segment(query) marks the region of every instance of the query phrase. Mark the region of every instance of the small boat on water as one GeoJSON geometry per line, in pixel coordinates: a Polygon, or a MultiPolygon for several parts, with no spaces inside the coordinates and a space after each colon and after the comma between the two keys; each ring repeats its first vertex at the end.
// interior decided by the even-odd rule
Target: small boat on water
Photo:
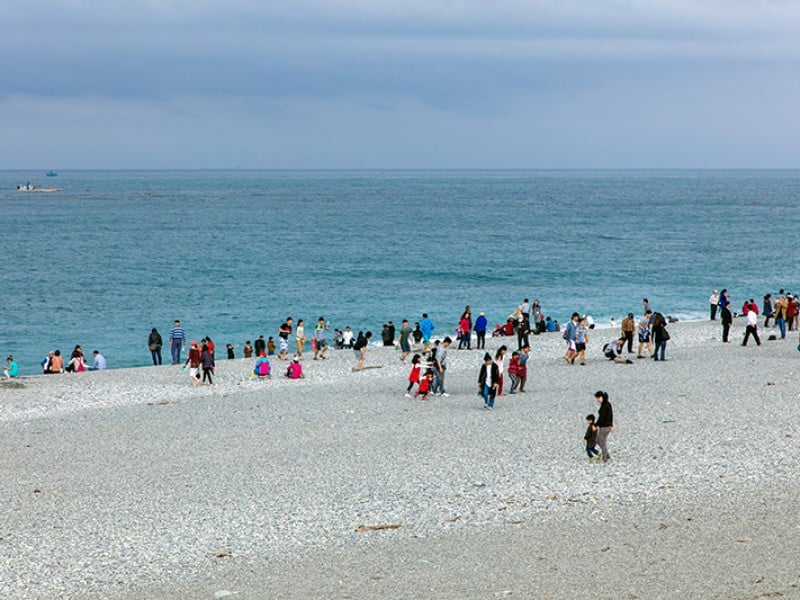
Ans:
{"type": "Polygon", "coordinates": [[[60,191],[62,188],[49,187],[45,187],[34,185],[30,183],[17,185],[17,192],[32,192],[47,193],[60,191]]]}
{"type": "Polygon", "coordinates": [[[54,177],[58,175],[58,173],[54,171],[50,170],[52,171],[48,171],[46,174],[47,177],[54,177]]]}

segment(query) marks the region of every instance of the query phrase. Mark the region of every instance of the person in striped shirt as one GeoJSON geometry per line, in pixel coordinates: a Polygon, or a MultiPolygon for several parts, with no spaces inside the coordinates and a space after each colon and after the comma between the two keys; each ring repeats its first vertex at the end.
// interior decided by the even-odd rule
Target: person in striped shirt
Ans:
{"type": "Polygon", "coordinates": [[[185,335],[185,331],[181,324],[180,320],[175,320],[174,325],[170,331],[169,336],[171,347],[172,364],[180,364],[181,360],[181,351],[186,339],[185,335]]]}

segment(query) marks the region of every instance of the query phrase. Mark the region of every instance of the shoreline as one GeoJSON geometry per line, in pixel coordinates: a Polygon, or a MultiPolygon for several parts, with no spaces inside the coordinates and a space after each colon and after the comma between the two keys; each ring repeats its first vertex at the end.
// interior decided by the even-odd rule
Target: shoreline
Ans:
{"type": "Polygon", "coordinates": [[[789,500],[800,488],[800,459],[796,450],[800,419],[795,380],[800,368],[795,343],[766,342],[760,347],[721,343],[719,326],[675,323],[664,363],[645,360],[618,366],[598,356],[603,337],[590,337],[587,367],[563,365],[563,342],[554,336],[533,344],[527,394],[498,397],[494,413],[481,410],[475,386],[482,351],[449,351],[448,396],[426,402],[403,399],[408,370],[392,349],[369,348],[367,362],[384,368],[352,373],[353,353],[337,352],[324,362],[308,360],[306,380],[249,381],[250,360],[225,361],[213,387],[193,388],[179,368],[113,370],[85,376],[31,378],[25,389],[0,389],[0,430],[8,442],[0,493],[7,501],[7,518],[0,542],[0,571],[9,574],[5,586],[14,597],[212,598],[220,590],[240,591],[238,598],[291,597],[402,597],[481,598],[509,590],[516,595],[563,597],[571,584],[577,597],[619,597],[620,590],[643,597],[670,597],[674,588],[694,597],[757,597],[757,591],[790,593],[797,582],[798,518],[789,500]],[[609,439],[612,461],[605,466],[586,462],[582,441],[585,414],[597,410],[592,395],[597,388],[610,392],[617,430],[609,439]],[[359,526],[394,525],[399,529],[358,533],[359,526]],[[580,584],[600,577],[605,585],[592,591],[580,584]],[[495,558],[476,569],[488,545],[495,558]]]}

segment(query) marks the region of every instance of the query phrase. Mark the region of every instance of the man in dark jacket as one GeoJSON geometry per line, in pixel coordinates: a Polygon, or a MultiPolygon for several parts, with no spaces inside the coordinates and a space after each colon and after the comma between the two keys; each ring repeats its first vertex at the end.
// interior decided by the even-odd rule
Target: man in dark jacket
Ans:
{"type": "Polygon", "coordinates": [[[607,438],[610,432],[614,432],[613,415],[613,410],[607,393],[603,391],[597,391],[594,396],[600,405],[596,425],[598,429],[597,434],[597,442],[601,449],[602,463],[608,462],[610,455],[607,448],[607,438]]]}
{"type": "Polygon", "coordinates": [[[493,360],[490,354],[486,353],[484,357],[484,363],[480,370],[477,383],[479,391],[484,400],[484,408],[488,410],[493,410],[494,402],[497,392],[500,374],[498,366],[493,360]]]}

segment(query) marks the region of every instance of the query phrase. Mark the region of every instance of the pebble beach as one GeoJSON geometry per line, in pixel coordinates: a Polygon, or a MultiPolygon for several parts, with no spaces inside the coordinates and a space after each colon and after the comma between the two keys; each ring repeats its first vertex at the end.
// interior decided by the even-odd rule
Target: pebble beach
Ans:
{"type": "MultiPolygon", "coordinates": [[[[761,329],[762,345],[740,346],[745,325],[737,318],[729,344],[722,344],[719,323],[673,323],[665,362],[634,359],[632,365],[609,363],[599,349],[616,333],[602,328],[590,332],[586,366],[565,365],[560,334],[532,335],[526,394],[498,396],[494,412],[484,411],[475,385],[484,351],[449,350],[447,396],[423,401],[403,397],[409,369],[393,348],[369,347],[366,365],[382,367],[355,372],[352,351],[331,351],[325,362],[304,357],[305,378],[294,382],[280,376],[282,362],[273,359],[273,380],[251,380],[252,359],[218,360],[214,385],[194,388],[178,365],[26,378],[0,386],[0,426],[4,443],[0,483],[4,517],[0,529],[0,596],[11,598],[631,598],[800,598],[800,403],[797,396],[800,365],[796,331],[786,340],[767,341],[772,329],[761,329]],[[614,408],[616,431],[609,437],[610,463],[588,463],[583,450],[584,416],[597,410],[594,391],[607,390],[614,408]]],[[[487,339],[490,353],[503,342],[513,348],[515,339],[487,339]]]]}

